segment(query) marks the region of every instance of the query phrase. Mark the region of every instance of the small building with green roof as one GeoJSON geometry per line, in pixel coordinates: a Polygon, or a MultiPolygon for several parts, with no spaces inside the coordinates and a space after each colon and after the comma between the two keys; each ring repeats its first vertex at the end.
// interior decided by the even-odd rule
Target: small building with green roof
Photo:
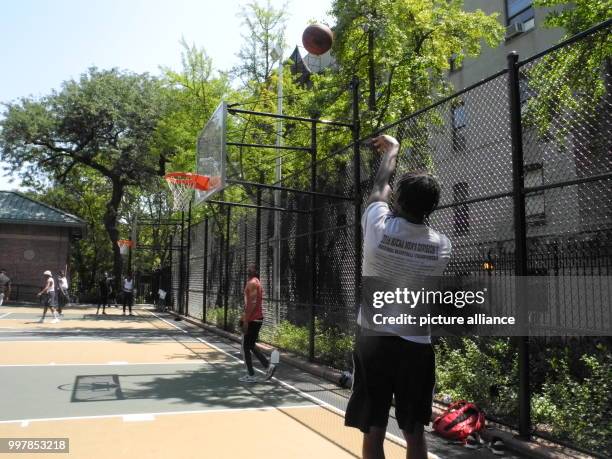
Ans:
{"type": "Polygon", "coordinates": [[[69,264],[71,243],[81,238],[86,228],[86,222],[78,217],[33,199],[21,193],[13,191],[0,191],[0,267],[5,269],[12,282],[12,291],[10,301],[36,301],[35,295],[43,282],[43,271],[50,270],[54,276],[61,270],[65,270],[70,281],[70,268],[69,264]]]}

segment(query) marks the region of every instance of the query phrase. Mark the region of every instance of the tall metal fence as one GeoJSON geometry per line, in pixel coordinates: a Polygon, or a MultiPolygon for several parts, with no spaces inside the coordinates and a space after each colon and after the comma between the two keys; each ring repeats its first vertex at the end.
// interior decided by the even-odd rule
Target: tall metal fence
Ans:
{"type": "MultiPolygon", "coordinates": [[[[446,275],[496,276],[525,275],[558,276],[610,276],[612,264],[612,60],[610,56],[610,21],[526,60],[509,54],[507,67],[490,77],[380,130],[401,140],[396,176],[415,169],[429,169],[438,177],[442,190],[440,205],[427,223],[451,239],[453,249],[446,275]]],[[[191,228],[183,313],[234,332],[243,306],[243,289],[248,265],[257,264],[265,294],[263,339],[315,361],[348,370],[355,328],[361,253],[359,219],[379,157],[357,142],[333,152],[317,151],[316,131],[308,147],[317,159],[300,174],[283,178],[282,187],[318,191],[320,195],[253,187],[244,203],[258,208],[211,204],[215,214],[191,228]],[[274,259],[280,260],[279,281],[275,286],[274,259]],[[280,221],[280,236],[275,238],[275,213],[280,221]],[[303,178],[316,171],[314,184],[303,178]]],[[[594,287],[586,280],[558,286],[556,298],[539,312],[544,323],[555,323],[559,332],[590,329],[589,335],[609,335],[612,323],[608,308],[600,307],[598,316],[584,314],[594,308],[574,309],[577,303],[611,304],[610,282],[594,287]]],[[[520,338],[513,343],[517,368],[508,370],[517,395],[513,404],[488,400],[488,411],[527,436],[532,430],[531,395],[542,385],[542,376],[533,377],[539,364],[528,358],[546,345],[546,339],[520,338]]],[[[180,302],[179,281],[174,281],[175,297],[180,302]]],[[[180,273],[176,259],[173,274],[180,273]]]]}

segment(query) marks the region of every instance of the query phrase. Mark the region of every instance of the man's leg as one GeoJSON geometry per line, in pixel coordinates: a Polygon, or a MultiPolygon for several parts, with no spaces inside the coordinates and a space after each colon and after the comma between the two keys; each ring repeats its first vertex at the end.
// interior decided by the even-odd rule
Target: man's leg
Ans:
{"type": "Polygon", "coordinates": [[[132,315],[132,310],[134,299],[133,293],[129,293],[128,296],[128,302],[129,310],[129,314],[132,315]]]}
{"type": "Polygon", "coordinates": [[[0,292],[0,306],[2,306],[4,299],[4,293],[2,292],[0,292]]]}
{"type": "Polygon", "coordinates": [[[128,302],[128,298],[127,297],[128,295],[124,292],[122,300],[123,311],[123,315],[125,315],[126,311],[126,307],[128,302]]]}
{"type": "Polygon", "coordinates": [[[252,363],[251,351],[254,345],[253,332],[253,321],[248,324],[247,332],[243,337],[243,350],[244,358],[248,373],[250,376],[254,376],[254,371],[252,363]]]}
{"type": "Polygon", "coordinates": [[[249,327],[252,323],[253,329],[252,351],[258,359],[264,368],[268,368],[269,362],[267,358],[263,352],[258,348],[256,344],[258,340],[259,334],[262,324],[260,321],[250,322],[249,327]]]}
{"type": "Polygon", "coordinates": [[[417,424],[411,434],[405,431],[402,431],[407,443],[407,450],[406,459],[427,459],[427,447],[426,440],[424,434],[424,426],[421,424],[417,424]]]}
{"type": "Polygon", "coordinates": [[[384,444],[386,429],[378,427],[370,427],[369,433],[364,433],[362,452],[363,459],[385,459],[384,448],[384,444]]]}

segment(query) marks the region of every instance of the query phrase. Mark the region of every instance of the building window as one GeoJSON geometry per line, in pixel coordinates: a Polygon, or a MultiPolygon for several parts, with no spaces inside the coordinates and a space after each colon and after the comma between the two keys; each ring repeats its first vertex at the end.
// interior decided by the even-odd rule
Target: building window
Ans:
{"type": "MultiPolygon", "coordinates": [[[[525,196],[525,211],[527,222],[531,224],[542,224],[545,220],[545,197],[543,189],[542,191],[529,192],[525,196]]],[[[539,163],[525,165],[524,172],[524,184],[525,188],[535,187],[543,185],[544,181],[543,174],[543,165],[539,163]]]]}
{"type": "Polygon", "coordinates": [[[453,187],[453,202],[458,205],[453,207],[454,211],[454,217],[453,228],[455,236],[460,236],[469,234],[470,219],[469,210],[469,204],[462,203],[469,199],[469,184],[466,182],[458,182],[453,187]]]}
{"type": "Polygon", "coordinates": [[[452,133],[453,151],[462,151],[466,148],[465,128],[467,124],[467,119],[464,101],[460,100],[451,108],[452,122],[452,133]]]}
{"type": "Polygon", "coordinates": [[[533,6],[533,0],[506,0],[506,7],[507,25],[511,25],[516,23],[520,23],[522,24],[534,18],[535,14],[533,6]]]}

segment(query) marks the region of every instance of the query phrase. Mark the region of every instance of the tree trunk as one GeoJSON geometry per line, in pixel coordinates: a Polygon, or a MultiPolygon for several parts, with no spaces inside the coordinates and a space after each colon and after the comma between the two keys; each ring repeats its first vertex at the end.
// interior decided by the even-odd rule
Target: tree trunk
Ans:
{"type": "Polygon", "coordinates": [[[117,227],[118,211],[119,207],[124,191],[124,186],[119,179],[112,178],[112,184],[113,186],[111,200],[107,203],[104,218],[104,224],[112,244],[113,256],[113,272],[115,293],[119,291],[122,269],[122,260],[119,248],[117,242],[119,238],[119,231],[117,227]]]}

